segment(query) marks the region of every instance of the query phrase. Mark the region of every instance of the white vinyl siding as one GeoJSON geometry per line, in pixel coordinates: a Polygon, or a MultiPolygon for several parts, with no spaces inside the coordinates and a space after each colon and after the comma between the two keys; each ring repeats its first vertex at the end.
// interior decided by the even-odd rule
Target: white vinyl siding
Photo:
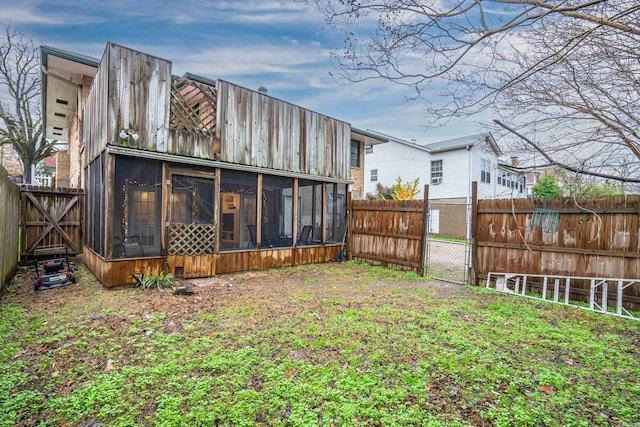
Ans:
{"type": "Polygon", "coordinates": [[[425,184],[429,184],[429,199],[467,198],[470,194],[472,181],[478,181],[478,198],[519,197],[525,195],[516,190],[512,193],[511,188],[497,185],[496,180],[497,175],[492,176],[490,183],[482,183],[482,158],[491,163],[491,175],[500,169],[495,169],[499,162],[497,156],[491,147],[484,143],[480,143],[471,148],[471,152],[466,148],[431,154],[419,148],[393,141],[375,146],[373,153],[366,153],[365,160],[367,169],[377,169],[377,182],[371,181],[369,175],[365,181],[365,193],[375,193],[376,182],[388,187],[394,184],[399,175],[405,183],[419,177],[420,194],[416,197],[423,198],[422,190],[425,184]],[[442,168],[441,172],[442,184],[438,185],[431,185],[431,161],[442,161],[442,168]]]}

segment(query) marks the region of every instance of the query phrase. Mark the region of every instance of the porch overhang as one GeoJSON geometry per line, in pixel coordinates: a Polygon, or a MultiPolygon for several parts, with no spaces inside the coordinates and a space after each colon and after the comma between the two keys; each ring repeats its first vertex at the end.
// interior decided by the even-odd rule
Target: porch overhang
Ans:
{"type": "Polygon", "coordinates": [[[343,184],[353,184],[353,180],[349,180],[337,178],[286,171],[259,167],[198,158],[141,150],[109,145],[106,151],[111,154],[135,157],[200,166],[213,167],[249,172],[274,175],[279,176],[332,183],[343,184]]]}
{"type": "Polygon", "coordinates": [[[69,120],[78,109],[82,96],[82,84],[85,77],[94,78],[99,64],[98,59],[48,46],[40,46],[41,59],[42,111],[44,135],[46,139],[51,139],[63,142],[69,142],[69,120]]]}
{"type": "Polygon", "coordinates": [[[357,128],[351,127],[351,139],[356,141],[363,142],[367,146],[377,145],[383,143],[389,142],[389,139],[383,137],[357,128]]]}

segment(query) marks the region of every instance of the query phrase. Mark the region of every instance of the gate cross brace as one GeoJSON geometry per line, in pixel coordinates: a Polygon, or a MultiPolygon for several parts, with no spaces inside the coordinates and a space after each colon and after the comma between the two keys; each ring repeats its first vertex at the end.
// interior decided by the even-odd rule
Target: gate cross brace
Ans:
{"type": "Polygon", "coordinates": [[[79,250],[74,245],[70,238],[58,223],[78,201],[78,196],[74,196],[67,204],[62,212],[57,217],[55,221],[30,192],[25,193],[36,209],[41,212],[49,223],[41,235],[35,242],[31,244],[27,251],[29,254],[47,235],[53,228],[60,234],[63,239],[70,247],[73,251],[77,252],[79,250]]]}

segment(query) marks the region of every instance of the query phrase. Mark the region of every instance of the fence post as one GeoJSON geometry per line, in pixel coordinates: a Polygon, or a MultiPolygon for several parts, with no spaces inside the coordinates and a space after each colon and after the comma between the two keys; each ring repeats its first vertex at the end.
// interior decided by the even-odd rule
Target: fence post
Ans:
{"type": "Polygon", "coordinates": [[[347,223],[346,225],[347,229],[346,242],[343,242],[346,249],[347,256],[346,257],[347,260],[351,260],[351,254],[352,246],[351,248],[352,236],[353,225],[352,204],[353,206],[352,192],[347,192],[347,223]]]}
{"type": "Polygon", "coordinates": [[[471,247],[468,271],[468,283],[471,285],[476,285],[477,278],[476,277],[476,270],[475,268],[477,252],[477,181],[473,181],[472,184],[471,228],[471,247]]]}
{"type": "Polygon", "coordinates": [[[429,185],[425,184],[424,188],[423,197],[422,224],[421,236],[420,245],[420,269],[419,274],[423,277],[427,275],[428,265],[427,257],[428,249],[427,243],[428,231],[429,199],[428,200],[429,192],[429,185]]]}

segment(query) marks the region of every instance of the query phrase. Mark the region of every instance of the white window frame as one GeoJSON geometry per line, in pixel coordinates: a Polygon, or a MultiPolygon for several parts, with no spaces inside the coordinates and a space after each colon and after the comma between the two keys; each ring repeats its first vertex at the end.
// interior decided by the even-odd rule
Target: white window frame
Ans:
{"type": "Polygon", "coordinates": [[[484,183],[490,184],[491,182],[491,173],[492,165],[490,160],[486,159],[481,159],[481,182],[484,183]]]}
{"type": "Polygon", "coordinates": [[[438,185],[442,183],[443,179],[443,160],[441,159],[439,160],[432,160],[430,164],[431,167],[430,172],[430,180],[432,185],[438,185]]]}
{"type": "Polygon", "coordinates": [[[378,180],[378,169],[370,169],[370,182],[377,182],[378,180]]]}

